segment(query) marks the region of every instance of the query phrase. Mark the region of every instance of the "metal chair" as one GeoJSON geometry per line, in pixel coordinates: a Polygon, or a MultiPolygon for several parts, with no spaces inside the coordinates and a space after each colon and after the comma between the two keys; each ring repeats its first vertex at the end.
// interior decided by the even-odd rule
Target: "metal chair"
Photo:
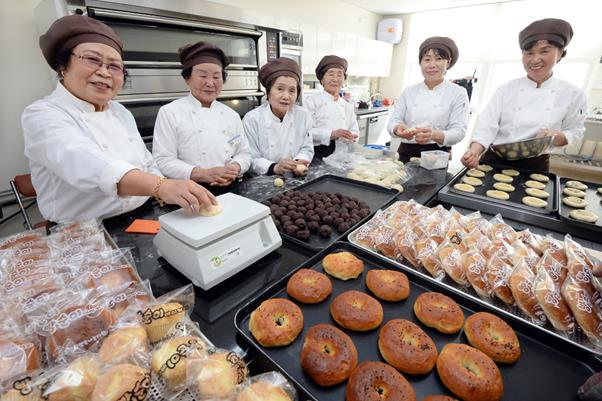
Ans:
{"type": "MultiPolygon", "coordinates": [[[[36,192],[32,184],[31,178],[31,174],[26,174],[24,175],[16,175],[13,180],[10,181],[10,185],[16,200],[21,213],[24,219],[26,227],[31,231],[34,227],[26,210],[36,203],[35,197],[37,196],[36,192]],[[23,198],[34,198],[31,202],[24,206],[23,198]]],[[[40,222],[34,226],[36,227],[45,226],[46,222],[40,222]]]]}

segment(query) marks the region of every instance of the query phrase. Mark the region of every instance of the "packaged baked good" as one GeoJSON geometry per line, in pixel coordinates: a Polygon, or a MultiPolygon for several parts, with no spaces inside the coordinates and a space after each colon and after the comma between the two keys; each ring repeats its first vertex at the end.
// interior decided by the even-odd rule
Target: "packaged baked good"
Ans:
{"type": "Polygon", "coordinates": [[[533,290],[539,304],[550,322],[557,331],[566,334],[572,334],[575,329],[575,321],[568,305],[561,294],[560,287],[551,277],[549,273],[544,269],[540,269],[536,276],[533,285],[533,290]]]}
{"type": "Polygon", "coordinates": [[[590,292],[584,288],[575,280],[573,276],[568,275],[561,288],[561,293],[568,305],[579,326],[591,341],[598,346],[602,344],[602,313],[599,307],[593,301],[590,292]]]}
{"type": "Polygon", "coordinates": [[[102,363],[95,354],[86,354],[72,361],[71,363],[57,366],[50,370],[45,372],[41,378],[47,383],[43,387],[42,395],[46,401],[76,401],[89,400],[95,387],[102,368],[102,363]]]}
{"type": "Polygon", "coordinates": [[[149,345],[148,336],[146,330],[139,325],[134,325],[130,326],[122,326],[112,331],[108,336],[103,339],[97,354],[99,358],[104,364],[115,365],[126,363],[133,364],[144,367],[149,366],[149,345]]]}
{"type": "Polygon", "coordinates": [[[426,235],[424,233],[417,225],[408,225],[404,228],[401,228],[397,233],[395,237],[395,242],[398,252],[409,262],[416,268],[419,264],[416,256],[415,243],[426,235]]]}
{"type": "Polygon", "coordinates": [[[482,248],[471,247],[471,249],[462,255],[462,264],[463,264],[467,279],[475,291],[481,298],[488,299],[494,294],[486,275],[487,267],[487,258],[478,250],[482,248]]]}
{"type": "Polygon", "coordinates": [[[547,321],[546,316],[537,299],[533,290],[533,285],[535,277],[534,273],[523,258],[519,257],[515,264],[515,266],[508,278],[508,283],[515,301],[520,310],[534,323],[538,325],[544,325],[547,321]]]}
{"type": "Polygon", "coordinates": [[[594,284],[595,277],[594,279],[590,266],[574,252],[570,252],[568,255],[567,268],[567,276],[572,277],[574,281],[588,291],[593,302],[599,306],[602,306],[602,295],[598,289],[594,284]]]}
{"type": "Polygon", "coordinates": [[[468,249],[474,248],[479,250],[487,260],[491,256],[492,248],[492,243],[486,235],[481,232],[478,228],[473,228],[470,232],[463,237],[463,242],[468,249]]]}
{"type": "Polygon", "coordinates": [[[498,253],[494,253],[487,263],[487,279],[495,295],[506,304],[510,305],[514,304],[514,300],[511,289],[508,284],[508,278],[512,271],[512,265],[506,261],[504,257],[500,257],[498,253]]]}
{"type": "Polygon", "coordinates": [[[542,244],[541,243],[542,239],[541,235],[533,234],[528,228],[517,233],[518,239],[531,248],[540,258],[543,254],[542,244]]]}
{"type": "Polygon", "coordinates": [[[41,367],[41,355],[40,342],[35,336],[27,335],[16,328],[14,330],[9,337],[7,332],[0,339],[0,384],[15,376],[23,376],[36,370],[41,367]]]}
{"type": "MultiPolygon", "coordinates": [[[[152,293],[150,289],[150,283],[146,280],[133,285],[129,285],[121,288],[114,289],[110,292],[106,293],[100,293],[95,292],[91,299],[91,301],[111,310],[117,319],[121,320],[127,309],[133,306],[139,309],[143,308],[144,306],[153,301],[152,293]]],[[[131,319],[130,315],[123,317],[127,320],[131,319]]]]}
{"type": "Polygon", "coordinates": [[[419,262],[429,273],[432,277],[438,280],[442,280],[445,276],[445,272],[442,267],[437,252],[439,245],[435,240],[425,235],[415,242],[416,257],[419,262]]]}
{"type": "Polygon", "coordinates": [[[564,265],[568,264],[567,263],[567,256],[564,249],[564,245],[563,241],[558,240],[554,238],[549,234],[542,238],[541,243],[542,249],[544,252],[546,251],[557,260],[564,265]]]}
{"type": "Polygon", "coordinates": [[[545,251],[539,262],[537,266],[537,271],[545,270],[553,281],[556,286],[561,287],[568,273],[566,266],[551,255],[553,254],[548,251],[545,251]]]}
{"type": "Polygon", "coordinates": [[[100,375],[91,397],[91,401],[115,401],[128,400],[145,401],[149,395],[151,384],[151,376],[149,371],[136,365],[128,364],[112,365],[100,375]]]}
{"type": "Polygon", "coordinates": [[[464,286],[468,285],[469,283],[466,277],[466,273],[462,261],[462,251],[453,243],[449,240],[447,240],[438,248],[437,252],[441,265],[446,274],[458,284],[464,286]]]}
{"type": "Polygon", "coordinates": [[[249,383],[245,384],[237,396],[236,401],[297,401],[296,389],[291,385],[281,373],[273,371],[257,375],[252,377],[249,383]]]}
{"type": "Polygon", "coordinates": [[[384,225],[377,231],[374,239],[374,243],[376,250],[385,256],[395,260],[402,260],[402,257],[396,245],[395,240],[396,231],[391,227],[384,225]]]}
{"type": "Polygon", "coordinates": [[[188,358],[186,362],[188,383],[190,384],[189,390],[194,397],[199,400],[210,399],[228,399],[235,396],[243,384],[247,383],[248,369],[243,359],[233,351],[217,349],[209,353],[203,358],[188,358]]]}
{"type": "Polygon", "coordinates": [[[540,258],[533,249],[532,249],[519,240],[515,240],[512,244],[513,249],[512,260],[513,265],[516,266],[521,258],[524,261],[535,275],[537,271],[537,267],[540,258]]]}
{"type": "Polygon", "coordinates": [[[494,239],[493,238],[490,248],[489,252],[491,256],[495,255],[500,258],[504,260],[508,264],[512,265],[512,260],[514,252],[514,248],[507,242],[498,237],[494,239]]]}
{"type": "Polygon", "coordinates": [[[25,231],[6,237],[0,239],[0,250],[8,249],[16,247],[24,246],[28,246],[27,244],[39,241],[45,239],[46,235],[46,230],[43,228],[39,228],[33,230],[25,231]]]}
{"type": "Polygon", "coordinates": [[[504,222],[502,217],[498,214],[492,218],[489,222],[490,223],[489,238],[493,241],[500,239],[504,241],[509,244],[512,244],[516,238],[517,234],[515,230],[504,222]]]}

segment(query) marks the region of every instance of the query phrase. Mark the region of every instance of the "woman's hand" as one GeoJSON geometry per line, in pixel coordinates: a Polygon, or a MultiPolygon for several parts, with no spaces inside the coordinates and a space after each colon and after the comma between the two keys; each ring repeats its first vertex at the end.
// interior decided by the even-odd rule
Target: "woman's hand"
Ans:
{"type": "Polygon", "coordinates": [[[358,137],[357,135],[348,130],[342,129],[336,129],[338,130],[333,130],[331,133],[331,140],[344,139],[350,141],[356,141],[358,137]]]}
{"type": "Polygon", "coordinates": [[[282,158],[274,167],[274,173],[279,175],[283,175],[287,172],[295,172],[297,167],[297,163],[293,160],[289,158],[282,158]]]}
{"type": "Polygon", "coordinates": [[[201,208],[207,208],[212,205],[216,205],[217,201],[211,193],[200,185],[191,180],[180,180],[168,179],[162,182],[157,192],[158,197],[166,203],[178,205],[188,212],[194,213],[198,213],[201,208]]]}
{"type": "Polygon", "coordinates": [[[551,136],[554,136],[553,146],[564,146],[568,144],[568,140],[563,132],[546,128],[541,128],[536,137],[539,138],[551,136]]]}
{"type": "Polygon", "coordinates": [[[414,138],[417,144],[426,144],[432,140],[442,146],[444,139],[445,136],[443,132],[439,130],[434,130],[430,127],[423,127],[421,128],[416,128],[414,138]]]}
{"type": "Polygon", "coordinates": [[[225,186],[230,184],[237,177],[240,170],[238,163],[233,163],[228,166],[222,167],[216,167],[208,169],[204,169],[197,167],[194,168],[190,178],[196,182],[202,182],[210,184],[212,186],[225,186]]]}
{"type": "Polygon", "coordinates": [[[473,142],[463,156],[462,155],[461,161],[466,167],[471,168],[475,168],[478,166],[481,155],[485,148],[480,144],[476,142],[473,142]]]}
{"type": "Polygon", "coordinates": [[[410,140],[413,139],[416,133],[416,129],[412,128],[409,127],[404,124],[398,124],[395,126],[394,133],[395,135],[406,140],[410,140]]]}

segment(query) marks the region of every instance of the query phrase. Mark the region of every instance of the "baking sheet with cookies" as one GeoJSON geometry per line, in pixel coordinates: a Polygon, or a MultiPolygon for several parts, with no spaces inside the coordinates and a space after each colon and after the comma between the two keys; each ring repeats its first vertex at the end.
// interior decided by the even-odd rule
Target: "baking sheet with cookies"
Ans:
{"type": "Polygon", "coordinates": [[[591,230],[602,231],[602,191],[598,189],[602,188],[602,184],[579,180],[578,182],[587,185],[587,189],[584,189],[585,195],[583,198],[588,204],[583,208],[577,208],[569,206],[562,201],[566,196],[563,192],[566,187],[567,189],[567,182],[575,180],[569,178],[561,177],[559,190],[560,192],[560,202],[559,213],[561,220],[567,223],[591,230]],[[595,222],[591,223],[591,222],[580,221],[570,216],[570,213],[579,209],[585,210],[595,214],[598,218],[595,222]]]}
{"type": "Polygon", "coordinates": [[[558,209],[558,177],[552,173],[543,174],[550,179],[547,183],[541,183],[546,186],[541,189],[550,195],[544,200],[548,203],[545,207],[535,207],[527,205],[523,203],[523,197],[531,196],[525,191],[529,188],[526,181],[536,181],[529,176],[532,174],[542,174],[534,171],[522,170],[511,167],[496,165],[490,165],[494,169],[484,173],[484,177],[470,177],[476,178],[482,181],[482,185],[474,186],[474,192],[468,192],[456,189],[455,184],[463,183],[464,178],[469,176],[469,169],[466,169],[455,177],[446,187],[449,187],[449,192],[458,195],[479,200],[517,208],[540,214],[554,214],[558,209]],[[497,199],[487,196],[487,191],[491,190],[495,190],[494,184],[500,182],[494,179],[494,174],[502,174],[502,170],[514,170],[519,172],[518,176],[512,177],[512,182],[508,182],[514,187],[514,191],[506,192],[510,197],[506,200],[497,199]]]}
{"type": "MultiPolygon", "coordinates": [[[[443,334],[420,323],[414,315],[413,304],[419,294],[429,291],[440,292],[454,299],[462,308],[465,318],[479,310],[496,314],[494,309],[457,294],[414,272],[400,269],[397,265],[346,242],[337,242],[313,257],[236,312],[235,325],[242,338],[274,363],[313,400],[345,400],[346,383],[330,387],[320,387],[301,369],[300,354],[307,331],[316,324],[325,323],[338,327],[351,337],[358,351],[358,363],[365,361],[384,361],[379,352],[377,343],[380,328],[391,319],[406,319],[417,324],[434,342],[439,353],[446,343],[468,343],[462,330],[455,334],[443,334]],[[398,302],[379,301],[383,307],[384,319],[379,328],[366,332],[355,332],[343,329],[335,323],[329,312],[330,304],[337,295],[350,290],[361,291],[372,295],[365,285],[366,273],[372,269],[402,270],[410,281],[410,295],[408,299],[398,302]],[[287,295],[286,288],[289,279],[299,268],[310,268],[323,272],[322,259],[329,254],[342,251],[351,252],[365,263],[365,271],[356,279],[344,281],[329,277],[333,285],[333,292],[324,302],[312,305],[301,304],[287,295]],[[290,345],[285,347],[265,348],[258,344],[249,329],[250,315],[262,302],[271,298],[284,298],[295,302],[302,310],[304,317],[304,329],[290,345]]],[[[515,330],[521,346],[522,354],[518,362],[512,365],[498,364],[504,383],[504,400],[577,400],[576,390],[593,372],[602,369],[602,363],[590,353],[547,333],[536,330],[522,321],[498,314],[515,330]]],[[[432,394],[451,394],[444,386],[438,376],[435,368],[427,374],[419,376],[404,375],[416,392],[417,400],[432,394]]]]}
{"type": "MultiPolygon", "coordinates": [[[[276,196],[285,194],[295,190],[304,193],[324,192],[332,194],[340,194],[344,196],[356,198],[360,201],[364,202],[370,207],[370,214],[351,226],[346,231],[340,232],[333,226],[329,235],[322,235],[318,232],[312,232],[306,241],[301,240],[287,233],[283,228],[279,228],[279,233],[283,238],[300,246],[315,252],[319,251],[341,238],[343,238],[354,229],[369,219],[372,213],[388,204],[395,199],[399,192],[397,190],[385,188],[381,186],[351,179],[332,175],[324,175],[316,179],[301,185],[291,190],[280,193],[264,201],[264,204],[269,204],[276,196]]],[[[320,225],[325,224],[320,221],[320,225]]]]}

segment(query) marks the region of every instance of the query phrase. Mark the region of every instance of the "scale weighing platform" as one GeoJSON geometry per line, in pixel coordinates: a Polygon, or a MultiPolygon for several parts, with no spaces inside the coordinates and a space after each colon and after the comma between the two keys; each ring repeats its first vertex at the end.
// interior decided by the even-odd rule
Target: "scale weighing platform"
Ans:
{"type": "Polygon", "coordinates": [[[181,209],[166,214],[159,217],[161,227],[153,242],[159,254],[197,286],[207,290],[225,280],[281,246],[282,240],[270,215],[270,209],[266,206],[250,199],[229,193],[216,197],[223,209],[221,213],[213,217],[193,216],[187,214],[181,209]]]}

